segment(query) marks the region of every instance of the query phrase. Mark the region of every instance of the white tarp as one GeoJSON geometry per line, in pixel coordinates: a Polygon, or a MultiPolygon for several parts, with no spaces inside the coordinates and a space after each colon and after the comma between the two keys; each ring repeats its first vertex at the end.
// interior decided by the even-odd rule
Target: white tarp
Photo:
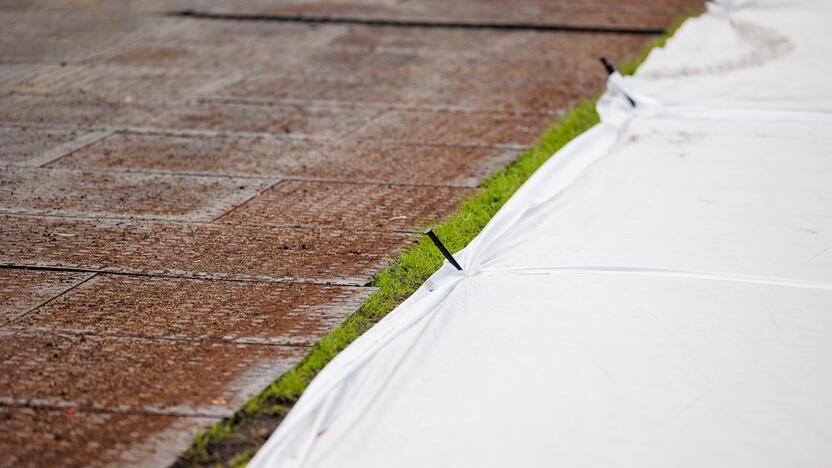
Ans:
{"type": "Polygon", "coordinates": [[[559,152],[527,182],[468,247],[456,255],[465,269],[460,274],[447,264],[415,294],[331,362],[318,377],[249,466],[310,467],[504,467],[829,466],[832,455],[832,85],[832,1],[726,1],[686,23],[662,50],[655,50],[632,79],[614,75],[598,107],[603,121],[559,152]],[[632,110],[622,92],[638,101],[632,110]]]}

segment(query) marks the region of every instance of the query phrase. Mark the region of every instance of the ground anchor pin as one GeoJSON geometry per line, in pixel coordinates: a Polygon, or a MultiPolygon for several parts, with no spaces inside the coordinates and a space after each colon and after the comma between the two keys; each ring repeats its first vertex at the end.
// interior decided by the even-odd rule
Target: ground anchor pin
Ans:
{"type": "MultiPolygon", "coordinates": [[[[600,61],[602,64],[608,75],[611,75],[617,71],[613,65],[609,63],[605,57],[600,57],[600,61]]],[[[625,93],[623,93],[632,107],[636,107],[636,103],[630,96],[625,93]]]]}
{"type": "Polygon", "coordinates": [[[433,241],[433,242],[446,259],[458,270],[462,272],[462,268],[441,241],[433,231],[433,227],[430,227],[423,232],[433,241]]]}

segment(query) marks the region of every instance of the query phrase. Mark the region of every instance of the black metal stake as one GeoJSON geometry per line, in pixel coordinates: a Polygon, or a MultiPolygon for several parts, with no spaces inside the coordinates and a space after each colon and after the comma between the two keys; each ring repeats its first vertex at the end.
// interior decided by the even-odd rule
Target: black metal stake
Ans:
{"type": "Polygon", "coordinates": [[[433,231],[433,227],[429,227],[429,228],[423,232],[430,238],[443,255],[457,270],[462,271],[461,267],[433,231]]]}
{"type": "Polygon", "coordinates": [[[616,71],[614,67],[609,63],[605,57],[600,57],[600,60],[605,69],[609,76],[610,75],[611,75],[616,71]]]}
{"type": "MultiPolygon", "coordinates": [[[[616,70],[613,65],[610,64],[605,57],[600,57],[600,61],[604,67],[609,76],[616,72],[616,70]]],[[[633,108],[637,105],[631,97],[624,93],[624,95],[633,108]]]]}

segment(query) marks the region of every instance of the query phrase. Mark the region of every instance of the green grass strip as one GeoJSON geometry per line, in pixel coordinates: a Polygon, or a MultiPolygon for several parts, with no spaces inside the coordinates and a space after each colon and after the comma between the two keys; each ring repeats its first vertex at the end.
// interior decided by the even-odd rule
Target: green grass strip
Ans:
{"type": "MultiPolygon", "coordinates": [[[[299,363],[251,400],[233,416],[216,424],[197,435],[193,445],[177,462],[178,466],[214,465],[223,466],[243,466],[256,452],[274,428],[276,422],[281,420],[314,378],[337,354],[410,295],[442,265],[443,257],[425,236],[405,249],[392,264],[375,276],[372,285],[378,288],[358,309],[333,331],[321,339],[299,363]]],[[[510,197],[548,158],[573,139],[599,122],[594,98],[580,102],[544,132],[541,139],[511,164],[487,178],[475,193],[461,203],[456,211],[434,229],[452,253],[462,249],[477,235],[510,197]]],[[[663,35],[652,42],[639,56],[621,65],[620,69],[623,74],[632,74],[654,47],[663,46],[665,42],[686,19],[694,15],[688,15],[681,18],[663,35]]]]}

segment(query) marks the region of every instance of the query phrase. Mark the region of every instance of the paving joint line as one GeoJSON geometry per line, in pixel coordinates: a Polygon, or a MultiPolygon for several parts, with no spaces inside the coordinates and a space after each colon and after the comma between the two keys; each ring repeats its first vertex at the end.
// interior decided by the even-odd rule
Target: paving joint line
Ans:
{"type": "MultiPolygon", "coordinates": [[[[53,124],[41,124],[34,121],[24,123],[0,123],[0,128],[19,129],[57,130],[62,131],[110,131],[122,135],[138,135],[161,136],[188,138],[228,138],[249,139],[253,140],[262,139],[278,142],[307,141],[344,146],[343,140],[353,143],[392,146],[432,147],[443,148],[477,148],[493,150],[526,150],[528,145],[520,144],[512,144],[454,143],[401,141],[366,138],[354,138],[347,140],[328,137],[316,137],[315,135],[299,134],[288,135],[280,133],[253,132],[189,129],[167,130],[156,127],[145,127],[123,126],[118,127],[93,125],[81,126],[53,124]]],[[[564,112],[558,111],[559,117],[564,112]]]]}
{"type": "MultiPolygon", "coordinates": [[[[508,115],[552,116],[559,111],[543,112],[528,112],[499,109],[487,109],[469,108],[461,106],[445,106],[429,105],[419,106],[391,103],[381,103],[354,101],[318,100],[284,99],[254,98],[218,97],[208,97],[186,98],[201,103],[226,103],[255,106],[286,107],[313,107],[333,109],[356,109],[407,110],[426,111],[438,113],[474,113],[508,115]]],[[[182,98],[170,97],[161,100],[174,99],[186,99],[182,98]]]]}
{"type": "Polygon", "coordinates": [[[57,155],[46,160],[46,161],[36,165],[33,167],[44,167],[57,161],[76,152],[93,145],[113,135],[114,131],[101,131],[97,132],[91,132],[80,136],[69,142],[46,151],[43,153],[48,154],[50,151],[59,153],[57,155]]]}
{"type": "MultiPolygon", "coordinates": [[[[363,45],[353,44],[334,44],[330,43],[323,46],[327,51],[363,54],[370,54],[374,53],[408,55],[419,57],[446,57],[449,49],[432,46],[363,45]]],[[[105,61],[113,56],[108,51],[94,56],[78,59],[65,60],[66,66],[70,67],[93,66],[106,66],[140,68],[154,68],[153,66],[122,64],[105,61]]],[[[176,40],[166,41],[154,39],[139,41],[132,41],[121,45],[137,45],[153,47],[182,47],[205,46],[201,41],[176,40]]],[[[568,55],[560,55],[557,59],[523,51],[514,51],[511,57],[534,62],[557,61],[569,67],[577,61],[568,55]]],[[[174,70],[215,71],[229,71],[235,68],[197,63],[187,67],[179,67],[175,65],[168,67],[154,67],[159,69],[174,70]]],[[[60,61],[46,61],[35,59],[6,59],[0,60],[0,64],[7,65],[22,65],[59,66],[60,61]]],[[[503,56],[499,52],[487,51],[454,51],[455,57],[466,59],[497,58],[503,56]]],[[[304,52],[319,51],[323,47],[301,47],[276,45],[273,49],[283,52],[304,52]]],[[[251,69],[255,72],[263,72],[268,71],[268,67],[251,69]]],[[[569,52],[567,50],[555,51],[560,54],[569,52]]],[[[556,80],[539,80],[545,82],[556,82],[556,80]]],[[[497,82],[502,80],[493,80],[497,82]]]]}
{"type": "Polygon", "coordinates": [[[662,28],[643,28],[635,27],[631,28],[596,26],[578,26],[559,24],[548,25],[544,24],[515,22],[479,22],[371,19],[343,16],[282,15],[276,14],[249,14],[215,13],[191,10],[183,10],[166,13],[171,17],[190,18],[198,20],[241,21],[319,24],[341,24],[374,27],[422,28],[433,29],[463,29],[525,31],[548,32],[566,32],[600,34],[617,34],[658,35],[667,32],[662,28]]]}
{"type": "MultiPolygon", "coordinates": [[[[149,127],[137,127],[126,126],[115,129],[117,134],[135,135],[164,136],[187,138],[220,138],[263,139],[278,142],[306,141],[345,146],[344,141],[353,143],[392,146],[453,148],[478,148],[495,150],[500,149],[526,149],[524,145],[481,144],[477,143],[469,144],[447,143],[421,142],[388,140],[365,138],[352,138],[348,140],[325,137],[317,137],[313,135],[288,135],[280,133],[221,131],[188,129],[171,130],[149,127]],[[508,145],[512,148],[504,148],[508,145]]],[[[59,130],[77,130],[77,127],[67,126],[55,126],[45,125],[39,128],[59,130]]],[[[562,111],[557,114],[562,116],[562,111]]]]}
{"type": "MultiPolygon", "coordinates": [[[[195,172],[155,169],[111,168],[104,168],[93,166],[53,166],[49,163],[44,166],[28,166],[0,161],[0,168],[27,170],[41,169],[102,174],[129,174],[152,175],[166,175],[188,177],[203,177],[223,179],[241,179],[265,182],[275,181],[267,190],[280,182],[288,181],[322,183],[360,185],[394,186],[401,187],[451,188],[466,189],[473,189],[479,186],[474,184],[456,184],[452,183],[442,184],[374,180],[346,179],[319,177],[288,176],[278,173],[263,176],[247,174],[225,174],[213,172],[195,172]]],[[[421,147],[426,145],[398,145],[400,146],[414,146],[421,147]]],[[[124,218],[110,217],[115,220],[124,218]]],[[[385,144],[383,146],[396,146],[385,144]]],[[[138,219],[150,219],[148,218],[134,218],[138,219]]]]}
{"type": "Polygon", "coordinates": [[[269,192],[284,181],[284,179],[278,179],[271,184],[267,187],[262,190],[258,191],[240,203],[223,212],[211,219],[208,223],[212,224],[217,222],[217,221],[233,212],[239,208],[244,206],[264,193],[269,192]]]}
{"type": "Polygon", "coordinates": [[[56,295],[45,300],[23,312],[11,318],[0,324],[0,328],[8,327],[14,322],[23,318],[38,309],[65,295],[71,291],[84,284],[93,278],[99,275],[99,273],[88,273],[87,277],[68,288],[62,291],[56,295]]]}
{"type": "Polygon", "coordinates": [[[5,211],[0,207],[0,216],[59,219],[76,220],[97,220],[142,222],[205,226],[225,226],[266,227],[287,229],[292,230],[321,231],[337,233],[351,233],[356,232],[370,234],[418,234],[422,232],[417,229],[371,229],[359,227],[340,227],[294,224],[260,223],[200,221],[179,219],[126,217],[99,215],[58,214],[5,211]]]}
{"type": "MultiPolygon", "coordinates": [[[[150,99],[223,99],[257,102],[307,102],[324,105],[343,103],[347,106],[364,106],[389,105],[405,108],[419,108],[456,110],[460,111],[473,110],[480,111],[489,109],[435,104],[416,104],[382,103],[371,101],[342,101],[335,99],[309,99],[230,96],[216,95],[226,89],[243,81],[253,79],[306,80],[318,82],[335,83],[366,84],[368,80],[366,76],[341,76],[293,74],[293,72],[272,73],[256,70],[247,75],[240,74],[236,67],[220,68],[216,67],[204,68],[196,66],[157,66],[110,63],[103,62],[95,64],[69,64],[59,68],[77,73],[84,72],[90,69],[115,69],[136,72],[190,72],[194,70],[219,72],[226,72],[232,76],[215,79],[195,88],[195,93],[190,95],[178,94],[169,95],[159,94],[148,94],[140,96],[150,99]]],[[[490,78],[486,79],[473,75],[444,75],[440,78],[435,76],[417,76],[414,85],[452,82],[450,83],[468,84],[473,83],[497,84],[538,85],[543,84],[558,85],[565,90],[576,90],[582,93],[597,91],[598,87],[582,83],[567,85],[561,80],[543,77],[526,79],[508,78],[490,78]]],[[[576,60],[571,56],[540,59],[538,54],[529,58],[537,57],[536,63],[548,62],[562,67],[573,66],[585,62],[585,59],[576,60]]],[[[27,89],[17,90],[20,86],[19,82],[27,79],[23,78],[12,84],[16,95],[53,96],[54,92],[27,89]]],[[[399,75],[393,74],[381,80],[387,83],[400,84],[403,77],[413,77],[406,74],[399,75]]],[[[496,109],[491,112],[514,112],[533,115],[550,115],[548,111],[514,111],[502,109],[496,109]]],[[[98,94],[83,94],[95,96],[123,98],[124,93],[106,92],[98,94]]],[[[365,55],[378,55],[375,51],[381,47],[367,49],[365,55]]],[[[329,47],[338,51],[337,49],[356,46],[329,47]]],[[[470,57],[482,57],[480,53],[470,57]]],[[[45,65],[45,67],[58,67],[55,65],[45,65]]]]}
{"type": "Polygon", "coordinates": [[[232,345],[261,346],[279,348],[300,348],[306,350],[316,342],[319,338],[305,338],[306,341],[290,342],[270,342],[265,339],[229,339],[213,337],[205,337],[201,338],[146,334],[124,334],[108,332],[97,332],[56,328],[15,325],[6,324],[0,327],[0,336],[11,334],[32,335],[47,334],[64,336],[102,338],[126,341],[135,340],[170,342],[223,344],[232,345]]]}
{"type": "Polygon", "coordinates": [[[231,275],[221,273],[187,274],[165,273],[132,271],[71,267],[23,264],[4,262],[0,264],[0,269],[28,270],[33,271],[71,272],[82,273],[95,273],[113,275],[158,278],[165,278],[210,281],[220,281],[245,283],[249,282],[258,283],[293,284],[305,284],[325,286],[333,286],[364,289],[372,287],[370,282],[357,283],[349,280],[319,280],[312,278],[282,277],[277,278],[264,276],[235,277],[231,275]]]}
{"type": "Polygon", "coordinates": [[[374,185],[385,186],[408,187],[443,188],[474,189],[480,185],[437,184],[421,183],[389,182],[379,181],[346,180],[329,178],[301,177],[283,177],[282,181],[292,181],[309,182],[326,183],[350,185],[374,185]]]}
{"type": "Polygon", "coordinates": [[[80,405],[72,402],[68,402],[64,405],[59,404],[39,403],[28,400],[24,402],[6,401],[0,400],[0,407],[15,408],[24,408],[60,411],[63,410],[74,409],[83,412],[101,414],[116,414],[146,416],[171,417],[203,418],[210,419],[222,419],[227,416],[206,413],[183,412],[175,411],[168,411],[148,409],[138,410],[101,407],[80,405]]]}
{"type": "Polygon", "coordinates": [[[296,105],[303,106],[311,105],[323,108],[344,109],[358,109],[407,110],[443,113],[482,113],[519,116],[551,116],[556,114],[557,110],[537,112],[507,110],[500,108],[469,107],[463,106],[403,104],[393,102],[353,101],[329,100],[293,99],[249,98],[243,97],[201,96],[197,99],[212,103],[225,103],[247,105],[276,106],[292,106],[296,105]]]}
{"type": "Polygon", "coordinates": [[[111,174],[129,174],[152,175],[166,175],[188,177],[201,177],[223,179],[241,179],[265,182],[270,182],[276,179],[283,180],[288,179],[278,174],[263,176],[247,174],[225,174],[213,172],[197,172],[166,170],[148,169],[118,168],[120,167],[106,168],[94,166],[26,166],[0,162],[0,167],[17,168],[31,168],[36,167],[51,170],[59,170],[74,171],[88,173],[111,174]]]}
{"type": "MultiPolygon", "coordinates": [[[[498,59],[506,56],[497,51],[486,50],[480,51],[461,51],[440,47],[415,45],[411,46],[395,45],[370,45],[348,44],[328,44],[327,48],[335,52],[360,53],[383,53],[404,55],[406,54],[418,57],[434,57],[445,58],[450,50],[453,50],[454,56],[463,59],[483,59],[498,59]]],[[[574,66],[578,61],[568,54],[568,49],[551,51],[558,56],[554,59],[548,55],[516,50],[512,52],[511,58],[526,60],[532,62],[549,62],[563,64],[563,66],[574,66]]],[[[543,79],[545,80],[528,80],[530,81],[558,82],[554,80],[543,79]]]]}
{"type": "MultiPolygon", "coordinates": [[[[331,109],[346,110],[357,109],[380,110],[404,110],[440,113],[472,113],[519,116],[551,116],[559,114],[557,110],[538,112],[517,111],[498,108],[472,108],[463,106],[431,105],[419,105],[379,102],[297,99],[252,98],[236,97],[186,95],[142,95],[134,102],[157,103],[168,103],[175,102],[186,105],[201,104],[234,104],[248,106],[273,107],[288,107],[300,109],[331,109]]],[[[66,94],[71,97],[99,98],[120,101],[120,94],[66,94]]],[[[16,91],[11,96],[34,97],[41,98],[54,96],[53,92],[16,91]]]]}
{"type": "Polygon", "coordinates": [[[422,230],[418,228],[410,229],[393,229],[381,230],[377,229],[355,228],[346,229],[335,227],[322,228],[314,225],[296,224],[260,223],[219,221],[205,224],[253,227],[267,227],[289,229],[314,230],[327,230],[344,231],[373,234],[395,234],[414,235],[418,236],[422,234],[422,230]]]}
{"type": "Polygon", "coordinates": [[[85,220],[104,220],[121,221],[148,222],[205,225],[211,224],[212,220],[205,220],[187,219],[159,216],[133,215],[116,216],[116,215],[95,214],[65,213],[38,212],[35,210],[25,211],[10,209],[4,207],[0,207],[0,215],[4,216],[25,217],[54,218],[85,220]]]}
{"type": "MultiPolygon", "coordinates": [[[[440,144],[436,144],[433,146],[448,147],[463,147],[467,148],[472,147],[477,147],[497,149],[508,150],[518,150],[522,151],[527,149],[528,145],[512,143],[502,144],[493,144],[489,145],[480,143],[468,145],[440,144]]],[[[365,141],[383,142],[389,144],[414,144],[415,142],[411,140],[402,140],[402,141],[378,139],[368,140],[365,141]]]]}

